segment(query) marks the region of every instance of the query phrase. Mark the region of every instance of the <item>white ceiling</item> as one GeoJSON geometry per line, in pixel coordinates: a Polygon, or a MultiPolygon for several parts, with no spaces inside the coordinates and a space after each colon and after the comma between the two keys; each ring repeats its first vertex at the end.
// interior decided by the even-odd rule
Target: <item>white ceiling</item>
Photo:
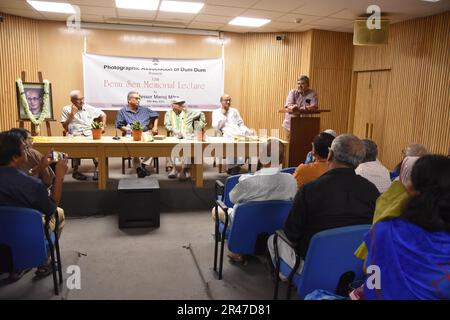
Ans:
{"type": "MultiPolygon", "coordinates": [[[[150,26],[174,26],[183,28],[238,32],[290,32],[305,31],[311,29],[319,29],[344,32],[352,32],[354,18],[364,14],[368,5],[375,4],[379,6],[384,14],[394,23],[420,17],[437,14],[450,10],[450,0],[441,0],[437,2],[427,2],[420,0],[226,0],[188,0],[194,2],[202,2],[206,4],[198,14],[189,14],[121,9],[116,8],[114,0],[46,0],[44,1],[65,2],[79,6],[81,13],[81,21],[86,22],[117,23],[124,24],[140,24],[150,26]],[[273,20],[268,24],[259,28],[240,27],[227,25],[236,16],[263,18],[273,20]],[[295,23],[297,19],[301,19],[301,23],[295,23]]],[[[41,12],[36,11],[24,0],[0,0],[0,12],[42,20],[50,20],[65,21],[69,15],[41,12]]]]}

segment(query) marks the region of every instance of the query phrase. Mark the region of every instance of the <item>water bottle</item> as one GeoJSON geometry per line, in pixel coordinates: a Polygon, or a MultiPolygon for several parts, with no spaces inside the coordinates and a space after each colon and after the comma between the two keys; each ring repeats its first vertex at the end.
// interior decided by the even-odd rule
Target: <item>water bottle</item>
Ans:
{"type": "Polygon", "coordinates": [[[129,123],[126,127],[126,137],[130,138],[132,134],[132,132],[130,124],[129,123]]]}
{"type": "Polygon", "coordinates": [[[70,123],[69,122],[67,135],[69,138],[73,137],[74,127],[73,129],[73,125],[74,124],[70,123]]]}

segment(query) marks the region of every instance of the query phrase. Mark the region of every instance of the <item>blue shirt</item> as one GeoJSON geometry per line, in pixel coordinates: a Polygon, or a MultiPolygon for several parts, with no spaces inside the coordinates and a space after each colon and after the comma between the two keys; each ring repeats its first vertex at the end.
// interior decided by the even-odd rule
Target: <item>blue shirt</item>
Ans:
{"type": "Polygon", "coordinates": [[[133,122],[138,121],[144,126],[144,131],[148,131],[150,129],[149,126],[151,120],[158,117],[158,113],[150,109],[150,108],[138,106],[136,113],[132,111],[128,105],[119,110],[117,114],[116,121],[116,128],[120,128],[129,124],[131,125],[133,122]]]}
{"type": "Polygon", "coordinates": [[[49,198],[47,189],[43,183],[38,179],[27,175],[18,169],[10,167],[2,166],[0,169],[0,206],[22,207],[35,209],[48,216],[52,215],[56,209],[56,204],[49,198]]]}

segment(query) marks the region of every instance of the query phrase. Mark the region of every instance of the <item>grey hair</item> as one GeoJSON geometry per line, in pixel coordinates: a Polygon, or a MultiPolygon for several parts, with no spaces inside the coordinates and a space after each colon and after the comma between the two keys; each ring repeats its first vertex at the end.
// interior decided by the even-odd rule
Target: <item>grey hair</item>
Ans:
{"type": "Polygon", "coordinates": [[[362,141],[364,145],[366,154],[364,159],[363,162],[377,161],[376,160],[376,159],[378,155],[378,151],[376,143],[374,141],[367,139],[363,139],[362,141]]]}
{"type": "Polygon", "coordinates": [[[331,135],[335,138],[337,135],[336,131],[332,129],[325,129],[327,130],[322,131],[331,135]]]}
{"type": "Polygon", "coordinates": [[[79,90],[72,90],[70,93],[70,98],[71,100],[77,98],[80,94],[81,96],[81,91],[79,90]]]}
{"type": "Polygon", "coordinates": [[[364,160],[365,156],[365,150],[363,142],[357,137],[353,135],[349,134],[342,134],[334,139],[331,145],[331,149],[334,155],[333,160],[339,163],[346,165],[350,167],[355,168],[364,160]]]}
{"type": "Polygon", "coordinates": [[[127,95],[127,102],[130,98],[130,95],[135,94],[139,94],[139,92],[134,91],[130,91],[127,95]]]}
{"type": "Polygon", "coordinates": [[[426,155],[428,152],[427,148],[422,144],[419,144],[415,143],[417,144],[412,144],[408,145],[406,149],[405,156],[416,156],[420,157],[426,155]]]}
{"type": "Polygon", "coordinates": [[[310,81],[309,77],[305,75],[300,75],[297,80],[298,81],[305,81],[309,86],[310,81]]]}

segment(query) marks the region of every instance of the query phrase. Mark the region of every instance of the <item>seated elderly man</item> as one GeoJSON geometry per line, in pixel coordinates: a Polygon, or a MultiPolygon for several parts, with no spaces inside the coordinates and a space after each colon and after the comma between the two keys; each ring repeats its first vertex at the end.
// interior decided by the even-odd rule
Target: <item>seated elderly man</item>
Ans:
{"type": "MultiPolygon", "coordinates": [[[[281,172],[280,166],[283,162],[284,156],[284,145],[277,139],[269,139],[265,147],[261,148],[259,156],[261,169],[253,174],[242,175],[235,187],[231,190],[229,195],[231,202],[235,204],[256,201],[283,200],[291,200],[295,195],[297,188],[296,182],[291,174],[281,172]]],[[[243,262],[244,260],[242,254],[230,252],[227,256],[234,261],[243,262]]],[[[225,222],[225,214],[219,206],[218,208],[218,219],[225,222]]],[[[233,208],[228,209],[229,219],[229,226],[233,221],[233,208]]],[[[213,219],[216,219],[215,207],[212,212],[213,219]]]]}
{"type": "MultiPolygon", "coordinates": [[[[236,108],[231,107],[231,96],[225,93],[220,99],[221,107],[212,112],[212,127],[220,132],[224,137],[231,138],[238,136],[242,136],[255,135],[254,131],[245,126],[242,118],[236,108]]],[[[227,173],[233,175],[240,173],[240,167],[244,162],[244,157],[229,157],[226,159],[227,173]]]]}
{"type": "MultiPolygon", "coordinates": [[[[344,134],[337,137],[332,143],[328,156],[328,171],[317,179],[304,185],[296,194],[292,208],[285,223],[284,231],[288,239],[296,245],[295,251],[279,237],[277,243],[279,255],[292,269],[295,264],[295,252],[303,259],[306,255],[311,238],[317,233],[328,229],[360,224],[370,224],[373,217],[376,200],[380,194],[373,184],[355,173],[355,169],[363,160],[365,156],[365,149],[361,140],[354,135],[344,134]]],[[[274,256],[274,235],[268,238],[268,246],[272,261],[274,256]]],[[[302,259],[297,272],[301,273],[303,265],[302,259]]]]}
{"type": "MultiPolygon", "coordinates": [[[[130,91],[127,96],[127,106],[125,106],[118,111],[115,124],[116,128],[120,129],[124,135],[125,135],[133,123],[138,122],[144,127],[143,132],[150,132],[155,136],[158,132],[158,113],[152,110],[148,107],[140,106],[141,97],[139,93],[135,91],[130,91]]],[[[133,165],[136,171],[138,177],[143,178],[148,175],[150,175],[150,170],[146,169],[151,166],[153,157],[144,157],[140,159],[135,157],[133,160],[133,165]]]]}
{"type": "MultiPolygon", "coordinates": [[[[71,104],[63,107],[61,118],[61,122],[64,129],[68,134],[76,136],[88,136],[92,135],[92,123],[95,119],[100,118],[103,125],[103,132],[105,131],[106,121],[106,114],[99,109],[84,103],[84,98],[82,94],[79,90],[73,90],[70,95],[71,104]]],[[[77,158],[72,159],[73,170],[72,177],[78,180],[85,180],[88,178],[78,170],[81,160],[82,159],[77,158]]],[[[98,161],[93,158],[95,169],[94,171],[93,180],[98,180],[98,171],[97,173],[98,161]]]]}
{"type": "MultiPolygon", "coordinates": [[[[19,169],[25,160],[24,144],[22,140],[17,134],[10,132],[2,132],[0,135],[0,182],[0,206],[22,207],[35,209],[41,212],[44,220],[49,221],[48,227],[48,231],[51,232],[55,229],[55,220],[54,213],[57,212],[60,224],[56,234],[60,237],[64,224],[64,213],[62,209],[56,210],[61,198],[63,180],[67,170],[67,160],[61,160],[56,163],[55,176],[51,193],[49,198],[47,189],[41,180],[27,175],[19,169]]],[[[36,272],[36,276],[45,276],[51,273],[50,259],[47,263],[39,267],[36,272]]],[[[52,161],[49,153],[41,159],[41,167],[46,169],[52,161]]],[[[10,281],[17,281],[23,274],[24,270],[16,270],[10,276],[10,281]]]]}
{"type": "Polygon", "coordinates": [[[422,144],[416,143],[412,143],[407,146],[403,151],[402,149],[402,159],[395,167],[391,173],[391,179],[393,179],[399,176],[401,167],[403,160],[407,157],[421,157],[429,153],[426,147],[422,144]]]}
{"type": "MultiPolygon", "coordinates": [[[[165,127],[169,135],[181,138],[185,138],[192,135],[195,130],[203,130],[206,124],[206,118],[203,112],[198,111],[185,108],[185,101],[181,99],[172,100],[172,110],[166,112],[164,122],[165,127]]],[[[172,179],[178,177],[180,181],[184,181],[190,178],[190,166],[188,163],[190,159],[168,158],[167,160],[169,171],[168,177],[172,179]]]]}
{"type": "Polygon", "coordinates": [[[328,167],[327,158],[328,154],[328,150],[331,146],[334,136],[326,132],[322,132],[314,138],[312,146],[313,146],[313,154],[314,162],[306,164],[301,164],[295,169],[294,176],[297,181],[298,188],[300,188],[305,184],[319,177],[327,171],[328,167]]]}
{"type": "Polygon", "coordinates": [[[365,147],[366,155],[363,161],[355,170],[356,174],[357,174],[365,178],[371,182],[376,186],[380,193],[384,193],[391,185],[390,175],[388,169],[383,166],[381,162],[377,159],[378,151],[377,146],[374,141],[367,139],[362,140],[365,147]]]}

